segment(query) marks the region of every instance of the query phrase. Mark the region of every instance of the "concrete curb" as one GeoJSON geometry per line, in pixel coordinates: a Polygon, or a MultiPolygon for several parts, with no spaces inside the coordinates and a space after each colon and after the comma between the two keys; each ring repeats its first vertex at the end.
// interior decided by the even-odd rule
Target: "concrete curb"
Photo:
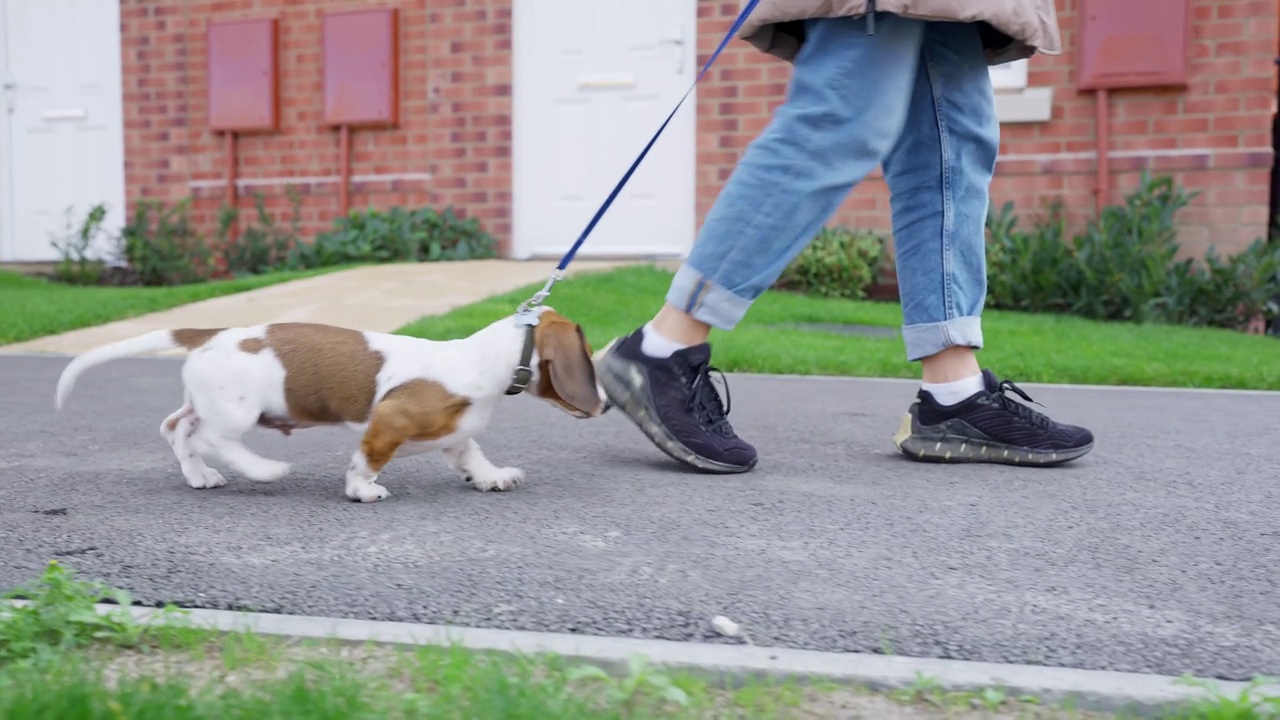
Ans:
{"type": "MultiPolygon", "coordinates": [[[[1176,683],[1177,678],[1146,674],[853,653],[838,653],[742,645],[712,644],[347,619],[184,608],[186,624],[203,629],[316,639],[422,646],[459,645],[475,651],[521,654],[553,654],[570,661],[594,664],[610,672],[625,674],[631,656],[642,655],[652,664],[731,682],[752,678],[823,680],[884,690],[909,687],[922,676],[931,678],[947,691],[978,691],[992,687],[1013,696],[1031,696],[1054,706],[1069,703],[1079,709],[1152,715],[1205,696],[1205,690],[1176,683]]],[[[127,609],[139,623],[147,623],[161,612],[155,608],[134,606],[127,609]]],[[[1237,695],[1249,686],[1244,682],[1212,681],[1223,694],[1237,695]]],[[[1254,691],[1255,696],[1280,696],[1280,688],[1269,687],[1254,691]]],[[[102,604],[95,606],[99,613],[115,613],[121,609],[118,605],[102,604]]],[[[10,601],[21,607],[26,601],[10,601]]]]}

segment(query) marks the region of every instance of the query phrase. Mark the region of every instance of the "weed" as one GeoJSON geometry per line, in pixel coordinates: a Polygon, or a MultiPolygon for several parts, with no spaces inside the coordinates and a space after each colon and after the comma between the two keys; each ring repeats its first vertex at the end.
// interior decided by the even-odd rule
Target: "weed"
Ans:
{"type": "Polygon", "coordinates": [[[947,691],[936,678],[917,672],[915,680],[909,686],[889,692],[889,697],[901,703],[912,704],[925,703],[954,710],[984,709],[991,713],[1003,708],[1014,702],[1025,705],[1036,705],[1040,702],[1034,697],[1020,696],[1015,699],[1002,689],[991,687],[976,691],[947,691]]]}
{"type": "Polygon", "coordinates": [[[601,683],[606,689],[605,696],[609,702],[619,705],[623,709],[624,717],[631,717],[636,713],[644,695],[642,690],[653,690],[661,700],[682,707],[688,706],[690,702],[688,693],[673,683],[670,677],[663,673],[649,669],[647,662],[641,655],[630,658],[628,674],[622,678],[614,678],[598,667],[590,665],[580,665],[570,668],[565,675],[570,682],[588,680],[601,683]]]}
{"type": "Polygon", "coordinates": [[[102,583],[78,580],[74,572],[53,559],[38,579],[0,596],[0,601],[18,598],[28,601],[23,605],[0,602],[0,665],[36,658],[100,643],[124,647],[136,647],[147,641],[168,644],[182,637],[182,628],[172,620],[181,613],[173,608],[162,609],[160,621],[157,625],[144,625],[136,621],[127,610],[134,603],[128,591],[110,588],[102,583]],[[109,601],[119,605],[121,609],[107,613],[98,612],[94,604],[109,601]]]}
{"type": "Polygon", "coordinates": [[[889,693],[890,697],[900,702],[913,703],[925,701],[934,702],[943,694],[942,686],[936,678],[925,675],[921,672],[917,672],[915,679],[910,686],[894,690],[889,693]]]}
{"type": "Polygon", "coordinates": [[[880,653],[886,655],[893,655],[894,651],[892,642],[893,632],[894,629],[886,626],[881,628],[880,633],[880,653]]]}
{"type": "Polygon", "coordinates": [[[1265,676],[1256,678],[1235,696],[1224,694],[1214,682],[1186,676],[1176,681],[1180,684],[1205,690],[1209,697],[1194,701],[1181,708],[1166,715],[1164,720],[1273,720],[1280,717],[1280,694],[1276,686],[1277,680],[1265,676]],[[1264,694],[1258,691],[1267,686],[1272,686],[1271,692],[1264,694]]]}
{"type": "Polygon", "coordinates": [[[1004,705],[1009,699],[1007,695],[1001,690],[994,688],[984,688],[981,692],[977,693],[976,700],[984,707],[989,710],[993,711],[1004,705]]]}
{"type": "Polygon", "coordinates": [[[106,206],[100,203],[92,207],[77,227],[72,218],[73,208],[66,209],[65,231],[61,238],[54,237],[51,242],[61,257],[53,274],[59,281],[71,284],[84,285],[96,284],[102,276],[102,262],[94,248],[95,242],[102,234],[102,227],[107,211],[106,206]]]}

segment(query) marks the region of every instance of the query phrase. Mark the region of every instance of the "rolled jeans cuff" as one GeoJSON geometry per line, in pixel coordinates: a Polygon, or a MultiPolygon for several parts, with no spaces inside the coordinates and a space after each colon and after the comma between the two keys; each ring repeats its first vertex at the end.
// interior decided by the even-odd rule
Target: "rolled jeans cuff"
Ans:
{"type": "Polygon", "coordinates": [[[751,300],[739,296],[713,282],[686,264],[681,266],[674,276],[666,297],[666,303],[685,312],[697,320],[720,330],[731,330],[742,320],[751,305],[751,300]]]}
{"type": "Polygon", "coordinates": [[[933,355],[952,347],[967,347],[979,349],[983,346],[983,336],[980,317],[975,316],[965,316],[938,323],[903,325],[903,338],[908,361],[914,362],[933,355]]]}

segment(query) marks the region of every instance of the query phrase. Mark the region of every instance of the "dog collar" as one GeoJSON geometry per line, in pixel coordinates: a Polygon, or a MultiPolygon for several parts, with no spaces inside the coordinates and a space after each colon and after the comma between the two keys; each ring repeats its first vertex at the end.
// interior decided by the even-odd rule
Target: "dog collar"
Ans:
{"type": "Polygon", "coordinates": [[[535,344],[535,328],[538,323],[538,318],[530,313],[517,316],[516,321],[517,326],[525,328],[525,335],[519,363],[514,373],[512,382],[505,391],[505,395],[517,395],[524,391],[532,380],[532,371],[531,362],[535,344]]]}

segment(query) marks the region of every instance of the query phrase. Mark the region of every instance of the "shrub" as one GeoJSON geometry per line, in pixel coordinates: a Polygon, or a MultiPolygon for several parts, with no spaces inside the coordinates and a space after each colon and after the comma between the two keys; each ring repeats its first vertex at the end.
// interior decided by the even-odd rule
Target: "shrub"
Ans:
{"type": "Polygon", "coordinates": [[[189,213],[190,198],[185,198],[171,208],[166,208],[162,202],[150,200],[138,200],[132,220],[123,227],[119,238],[118,251],[122,258],[135,271],[142,285],[173,285],[207,281],[212,275],[212,254],[205,241],[191,224],[189,213]]]}
{"type": "Polygon", "coordinates": [[[1183,261],[1176,266],[1174,273],[1174,305],[1181,311],[1174,321],[1186,324],[1238,329],[1259,316],[1272,321],[1276,310],[1274,303],[1280,288],[1280,246],[1259,239],[1243,252],[1222,259],[1212,247],[1208,250],[1202,262],[1183,261]]]}
{"type": "Polygon", "coordinates": [[[1052,205],[1047,216],[1029,232],[1018,232],[1010,203],[988,215],[988,307],[1037,312],[1066,312],[1094,319],[1193,325],[1241,329],[1258,317],[1277,311],[1269,309],[1280,290],[1280,245],[1258,240],[1245,251],[1224,259],[1211,248],[1202,259],[1178,258],[1176,213],[1192,201],[1196,194],[1183,192],[1171,178],[1144,175],[1141,185],[1119,205],[1105,208],[1100,218],[1088,223],[1083,233],[1067,241],[1060,201],[1052,205]]]}
{"type": "Polygon", "coordinates": [[[218,233],[227,272],[236,276],[260,274],[274,271],[304,269],[305,250],[299,229],[300,215],[300,196],[291,185],[286,191],[292,207],[292,217],[288,226],[279,226],[266,208],[265,197],[259,192],[253,196],[257,221],[251,221],[234,240],[230,240],[230,228],[236,224],[240,211],[233,207],[224,207],[219,216],[218,233]]]}
{"type": "Polygon", "coordinates": [[[854,231],[839,227],[822,229],[813,241],[791,261],[775,283],[775,287],[824,297],[858,299],[864,298],[868,286],[879,279],[888,256],[884,239],[872,233],[854,231]]]}
{"type": "Polygon", "coordinates": [[[496,257],[496,242],[474,218],[462,219],[450,207],[440,212],[430,208],[408,211],[402,208],[356,212],[336,221],[333,231],[320,235],[314,243],[305,242],[300,231],[300,197],[293,187],[287,189],[293,215],[286,226],[272,216],[261,193],[254,194],[254,216],[233,240],[232,229],[239,220],[239,208],[224,206],[219,212],[215,239],[211,245],[195,228],[190,217],[191,198],[185,198],[170,208],[158,200],[139,199],[132,217],[115,239],[114,254],[122,267],[109,267],[92,252],[93,239],[99,235],[106,211],[103,205],[95,206],[77,229],[68,214],[66,237],[53,242],[63,257],[52,277],[58,281],[91,284],[171,285],[205,281],[222,273],[238,276],[357,263],[464,260],[496,257]]]}
{"type": "Polygon", "coordinates": [[[1062,312],[1070,309],[1075,293],[1077,274],[1073,272],[1071,250],[1065,238],[1066,233],[1061,200],[1049,205],[1046,218],[1028,232],[1016,230],[1017,219],[1013,214],[1013,203],[1007,203],[998,214],[989,214],[988,223],[989,238],[987,247],[988,303],[989,307],[1033,312],[1062,312]]]}
{"type": "Polygon", "coordinates": [[[1084,233],[1075,239],[1073,270],[1078,272],[1078,284],[1072,310],[1076,314],[1095,319],[1146,322],[1178,322],[1188,309],[1177,304],[1178,294],[1175,284],[1178,247],[1175,214],[1196,196],[1182,192],[1170,177],[1144,178],[1141,186],[1126,197],[1123,205],[1106,207],[1098,220],[1089,223],[1084,233]]]}
{"type": "Polygon", "coordinates": [[[450,206],[439,212],[429,207],[410,211],[397,207],[387,211],[374,210],[356,211],[336,221],[334,230],[320,235],[309,249],[301,253],[301,261],[312,267],[327,266],[338,264],[422,261],[445,261],[490,258],[496,256],[496,241],[480,227],[476,218],[459,218],[450,206]]]}
{"type": "Polygon", "coordinates": [[[66,212],[65,233],[61,239],[57,238],[52,239],[52,244],[59,253],[60,259],[54,270],[54,278],[61,282],[72,284],[96,284],[101,280],[103,272],[103,264],[100,258],[96,257],[93,246],[95,241],[102,233],[101,226],[105,218],[107,210],[104,204],[99,203],[91,208],[77,228],[72,219],[72,209],[68,208],[66,212]]]}

